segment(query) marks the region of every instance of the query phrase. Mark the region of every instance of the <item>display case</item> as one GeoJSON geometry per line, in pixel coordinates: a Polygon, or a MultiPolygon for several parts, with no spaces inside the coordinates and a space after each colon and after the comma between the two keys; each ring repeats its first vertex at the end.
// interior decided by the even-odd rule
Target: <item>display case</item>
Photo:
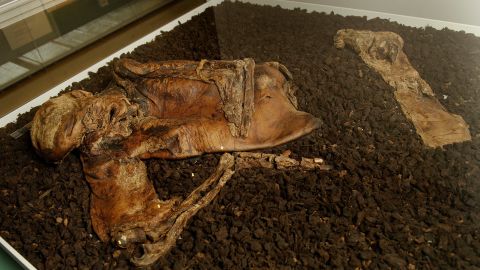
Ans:
{"type": "Polygon", "coordinates": [[[2,53],[0,57],[0,91],[21,79],[78,50],[156,9],[167,4],[170,0],[152,1],[138,1],[112,0],[98,1],[94,0],[84,1],[51,0],[41,1],[37,0],[15,1],[4,0],[0,4],[0,12],[2,16],[0,22],[0,49],[2,53]]]}
{"type": "MultiPolygon", "coordinates": [[[[118,79],[120,59],[130,59],[139,63],[180,60],[197,61],[196,72],[216,61],[254,61],[255,65],[274,66],[295,91],[286,91],[292,104],[298,102],[296,108],[321,120],[309,134],[274,147],[258,150],[276,157],[311,160],[322,165],[308,169],[297,167],[286,170],[280,166],[235,169],[232,177],[211,202],[192,217],[166,253],[153,262],[153,268],[245,269],[254,268],[277,269],[369,268],[402,269],[473,269],[480,266],[480,210],[479,205],[480,177],[480,24],[466,10],[475,10],[469,4],[453,6],[443,2],[429,8],[375,1],[360,3],[321,1],[229,1],[211,0],[99,62],[0,119],[0,135],[2,150],[0,165],[4,178],[0,185],[2,214],[0,232],[2,246],[25,268],[133,268],[140,249],[126,249],[116,242],[101,241],[90,216],[92,188],[85,179],[84,149],[76,150],[65,156],[60,163],[51,164],[43,160],[32,145],[29,131],[34,114],[40,105],[65,90],[82,90],[99,96],[112,86],[128,88],[122,78],[118,79]]],[[[208,153],[185,159],[146,159],[146,172],[160,199],[185,198],[216,170],[222,151],[208,153]]],[[[257,98],[268,78],[259,75],[253,85],[257,94],[254,106],[275,100],[273,93],[257,98]]],[[[141,75],[150,80],[156,73],[141,64],[135,64],[125,76],[141,75]]],[[[284,112],[272,109],[262,121],[268,121],[284,112]]],[[[288,117],[281,126],[288,129],[299,124],[288,117]]],[[[187,79],[208,80],[188,73],[187,79]]],[[[221,89],[213,75],[209,81],[221,89]]],[[[265,113],[258,107],[253,113],[265,113]]]]}

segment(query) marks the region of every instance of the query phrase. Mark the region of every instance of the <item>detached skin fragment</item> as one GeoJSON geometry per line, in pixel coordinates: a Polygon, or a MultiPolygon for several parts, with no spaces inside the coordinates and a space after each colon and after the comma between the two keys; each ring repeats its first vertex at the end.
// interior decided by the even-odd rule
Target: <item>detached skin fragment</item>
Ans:
{"type": "Polygon", "coordinates": [[[114,66],[114,82],[110,88],[96,95],[80,90],[75,90],[52,99],[41,106],[34,118],[31,130],[32,143],[39,155],[50,161],[59,161],[75,148],[80,148],[85,177],[91,188],[91,216],[93,228],[102,241],[114,241],[119,247],[130,248],[142,242],[145,254],[141,257],[131,259],[137,265],[149,265],[165,254],[174,243],[189,219],[210,202],[233,174],[234,157],[229,154],[223,154],[216,172],[184,200],[175,197],[165,201],[160,200],[147,176],[147,171],[142,159],[155,158],[176,159],[197,156],[205,153],[243,151],[271,147],[288,142],[306,134],[319,127],[322,121],[307,113],[298,111],[291,74],[284,66],[276,62],[269,62],[256,65],[252,59],[225,61],[174,61],[139,63],[129,59],[119,59],[114,66]]]}
{"type": "Polygon", "coordinates": [[[338,30],[334,40],[335,46],[340,49],[347,47],[354,50],[362,59],[367,65],[377,71],[389,85],[396,89],[395,96],[407,118],[411,120],[425,145],[434,148],[449,144],[471,140],[471,137],[468,126],[461,116],[455,114],[449,113],[435,97],[431,87],[421,78],[419,74],[411,65],[406,55],[403,51],[404,40],[397,34],[392,32],[380,32],[364,31],[349,29],[338,30]]]}

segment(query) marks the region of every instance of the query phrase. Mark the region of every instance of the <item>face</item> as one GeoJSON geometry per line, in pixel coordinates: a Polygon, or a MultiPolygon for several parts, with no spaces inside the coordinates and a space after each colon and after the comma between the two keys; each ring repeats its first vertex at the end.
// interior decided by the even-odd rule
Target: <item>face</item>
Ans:
{"type": "Polygon", "coordinates": [[[63,159],[70,151],[79,146],[84,132],[84,128],[79,118],[82,105],[86,101],[92,97],[91,93],[79,90],[76,90],[52,99],[42,105],[36,113],[32,123],[31,134],[32,143],[39,154],[48,160],[53,161],[57,161],[63,159]]]}
{"type": "Polygon", "coordinates": [[[31,132],[31,137],[33,145],[39,154],[48,160],[53,161],[57,161],[62,159],[72,150],[83,144],[91,148],[103,137],[108,137],[117,136],[124,137],[129,135],[131,131],[129,125],[132,119],[138,115],[138,106],[130,103],[128,99],[121,92],[114,89],[108,89],[101,94],[96,95],[80,90],[75,90],[52,99],[45,103],[41,107],[37,112],[33,120],[31,132]]]}

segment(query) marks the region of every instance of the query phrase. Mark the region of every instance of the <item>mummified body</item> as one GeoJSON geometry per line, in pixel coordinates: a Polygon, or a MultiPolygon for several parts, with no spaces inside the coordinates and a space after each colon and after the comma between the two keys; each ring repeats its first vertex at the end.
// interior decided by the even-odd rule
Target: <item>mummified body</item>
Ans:
{"type": "Polygon", "coordinates": [[[186,221],[200,209],[212,200],[232,173],[233,157],[223,155],[217,172],[182,202],[177,197],[167,201],[159,200],[152,184],[148,179],[145,164],[140,160],[153,157],[173,159],[197,156],[203,153],[241,151],[271,147],[295,139],[319,127],[321,121],[307,113],[298,111],[290,74],[284,66],[275,62],[264,63],[256,65],[252,59],[229,61],[175,61],[140,63],[127,59],[121,59],[114,64],[115,85],[96,96],[78,89],[49,100],[40,108],[35,116],[31,131],[32,141],[39,154],[50,160],[60,160],[74,148],[80,148],[85,176],[92,190],[91,205],[91,216],[94,230],[103,241],[114,240],[119,246],[127,246],[131,243],[144,243],[145,255],[133,262],[142,266],[154,262],[164,250],[165,246],[157,243],[175,241],[186,221]]]}

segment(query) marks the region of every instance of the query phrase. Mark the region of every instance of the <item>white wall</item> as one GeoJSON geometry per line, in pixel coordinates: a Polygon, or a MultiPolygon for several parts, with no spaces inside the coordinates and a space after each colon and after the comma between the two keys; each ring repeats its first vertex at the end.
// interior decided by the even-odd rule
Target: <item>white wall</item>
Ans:
{"type": "Polygon", "coordinates": [[[291,1],[311,3],[367,10],[417,17],[418,17],[464,24],[480,26],[480,0],[289,0],[291,1]]]}

